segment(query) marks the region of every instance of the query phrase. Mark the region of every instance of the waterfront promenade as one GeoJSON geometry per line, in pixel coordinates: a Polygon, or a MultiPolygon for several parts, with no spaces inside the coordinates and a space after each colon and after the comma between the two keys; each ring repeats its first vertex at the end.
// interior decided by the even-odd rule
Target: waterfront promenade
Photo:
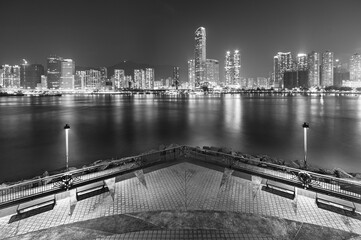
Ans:
{"type": "MultiPolygon", "coordinates": [[[[360,192],[352,190],[360,186],[356,184],[348,184],[352,191],[346,191],[343,186],[348,183],[340,179],[320,175],[312,174],[312,184],[308,190],[303,189],[297,176],[297,169],[237,157],[227,154],[181,146],[123,159],[115,160],[111,163],[101,163],[89,168],[72,171],[76,185],[69,192],[62,190],[56,181],[31,188],[33,182],[15,186],[2,191],[2,208],[0,212],[0,239],[30,239],[34,238],[47,239],[221,239],[360,239],[361,231],[361,217],[360,192]],[[24,202],[40,194],[55,195],[56,203],[52,210],[35,214],[16,214],[17,204],[9,206],[17,201],[24,202]],[[316,204],[315,195],[320,192],[325,192],[346,198],[355,199],[356,211],[352,213],[345,210],[321,207],[316,204]],[[75,200],[70,193],[91,182],[113,179],[115,186],[107,192],[89,196],[88,198],[75,200]],[[294,199],[271,191],[265,187],[266,179],[273,179],[296,186],[294,199]]],[[[43,184],[52,179],[40,179],[43,184]]]]}
{"type": "Polygon", "coordinates": [[[336,239],[341,239],[346,235],[350,239],[361,239],[361,219],[359,213],[349,216],[322,209],[317,206],[314,199],[300,194],[293,200],[262,190],[257,182],[247,180],[207,168],[189,163],[181,163],[144,174],[144,179],[135,177],[115,183],[114,201],[109,191],[77,202],[73,212],[69,216],[69,199],[65,198],[58,201],[53,210],[42,213],[26,218],[11,222],[15,215],[1,216],[0,221],[0,233],[1,239],[160,239],[294,239],[336,239]],[[317,233],[309,231],[310,226],[319,229],[317,233]],[[246,220],[253,225],[247,224],[246,220]]]}

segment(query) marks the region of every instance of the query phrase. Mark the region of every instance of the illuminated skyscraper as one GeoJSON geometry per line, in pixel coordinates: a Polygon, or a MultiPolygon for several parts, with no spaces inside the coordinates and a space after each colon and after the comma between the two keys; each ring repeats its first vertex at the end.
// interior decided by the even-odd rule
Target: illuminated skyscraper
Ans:
{"type": "Polygon", "coordinates": [[[353,81],[361,81],[361,55],[358,53],[354,53],[356,54],[353,54],[350,60],[350,80],[353,81]]]}
{"type": "Polygon", "coordinates": [[[206,62],[206,81],[214,83],[219,84],[219,61],[214,59],[207,59],[206,62]]]}
{"type": "Polygon", "coordinates": [[[44,90],[48,88],[47,83],[47,77],[45,75],[41,75],[41,89],[44,90]]]}
{"type": "Polygon", "coordinates": [[[60,85],[61,71],[61,66],[62,58],[60,57],[54,56],[50,56],[47,60],[47,74],[48,88],[51,89],[59,89],[60,85]]]}
{"type": "Polygon", "coordinates": [[[20,70],[21,70],[20,66],[16,65],[15,64],[12,68],[12,86],[16,88],[20,88],[20,70]]]}
{"type": "Polygon", "coordinates": [[[275,57],[274,55],[274,86],[276,87],[283,88],[283,80],[284,72],[292,70],[293,64],[291,52],[285,52],[287,53],[280,52],[279,51],[275,57]]]}
{"type": "Polygon", "coordinates": [[[64,59],[61,63],[61,78],[60,76],[61,83],[60,88],[63,89],[74,89],[74,80],[75,66],[75,62],[71,59],[64,59]]]}
{"type": "Polygon", "coordinates": [[[339,59],[335,59],[334,63],[333,80],[333,84],[334,86],[341,87],[342,86],[344,81],[349,82],[350,82],[350,72],[348,71],[348,67],[346,63],[342,63],[339,59]]]}
{"type": "Polygon", "coordinates": [[[105,87],[107,82],[107,68],[105,67],[100,67],[101,79],[101,87],[105,87]]]}
{"type": "Polygon", "coordinates": [[[26,75],[27,69],[29,66],[28,62],[24,59],[23,58],[23,62],[20,66],[20,87],[23,88],[25,87],[25,82],[27,77],[26,75]]]}
{"type": "Polygon", "coordinates": [[[8,88],[12,87],[12,66],[11,66],[7,64],[3,65],[2,64],[3,74],[3,78],[2,76],[3,82],[3,86],[4,88],[8,88]]]}
{"type": "Polygon", "coordinates": [[[300,71],[304,71],[308,69],[308,58],[307,54],[301,53],[300,52],[297,56],[297,62],[296,60],[297,66],[297,70],[300,71]]]}
{"type": "Polygon", "coordinates": [[[312,87],[319,87],[320,85],[320,57],[318,52],[312,51],[312,52],[308,54],[308,74],[309,86],[312,87]]]}
{"type": "Polygon", "coordinates": [[[196,86],[199,86],[201,82],[205,81],[206,67],[206,32],[205,28],[201,27],[199,27],[195,32],[195,82],[196,86]]]}
{"type": "Polygon", "coordinates": [[[188,61],[188,81],[192,89],[194,89],[195,85],[195,63],[194,59],[192,59],[188,61]]]}
{"type": "Polygon", "coordinates": [[[2,87],[9,88],[20,88],[20,80],[21,70],[20,66],[16,65],[13,66],[5,64],[6,65],[2,65],[1,78],[0,83],[2,87]]]}
{"type": "Polygon", "coordinates": [[[86,71],[76,71],[74,79],[74,89],[84,89],[86,85],[86,71]]]}
{"type": "Polygon", "coordinates": [[[137,89],[144,89],[145,85],[145,71],[142,69],[134,69],[134,88],[137,89]]]}
{"type": "Polygon", "coordinates": [[[240,84],[240,78],[241,62],[240,55],[238,50],[235,50],[235,51],[233,55],[233,65],[234,71],[233,69],[234,73],[234,81],[233,79],[234,84],[240,84]]]}
{"type": "Polygon", "coordinates": [[[233,64],[231,56],[230,51],[228,51],[226,52],[225,63],[225,84],[228,85],[232,85],[233,83],[233,64]]]}
{"type": "Polygon", "coordinates": [[[145,80],[146,82],[145,74],[145,70],[143,69],[141,69],[141,83],[140,88],[142,89],[146,89],[146,87],[145,80]]]}
{"type": "Polygon", "coordinates": [[[233,55],[232,56],[230,51],[228,51],[226,52],[225,63],[225,81],[226,85],[233,85],[240,84],[241,82],[241,77],[240,73],[241,67],[241,61],[240,54],[238,50],[235,50],[233,55]]]}
{"type": "Polygon", "coordinates": [[[126,87],[132,89],[133,87],[134,81],[133,83],[132,76],[128,75],[130,76],[125,76],[125,80],[128,85],[128,87],[126,87]]]}
{"type": "Polygon", "coordinates": [[[128,88],[128,84],[125,81],[125,73],[123,69],[115,69],[114,72],[115,83],[113,84],[115,84],[115,88],[128,88]]]}
{"type": "Polygon", "coordinates": [[[321,86],[324,87],[331,86],[334,84],[333,81],[334,75],[333,77],[334,59],[334,53],[332,52],[327,51],[322,54],[321,77],[321,86]]]}
{"type": "Polygon", "coordinates": [[[4,84],[3,79],[3,75],[4,71],[1,67],[0,70],[0,87],[4,87],[3,84],[4,84]]]}
{"type": "Polygon", "coordinates": [[[92,90],[99,89],[101,85],[101,73],[99,70],[91,69],[90,70],[86,70],[85,81],[85,88],[88,90],[92,90]]]}
{"type": "Polygon", "coordinates": [[[269,79],[268,79],[264,77],[257,77],[256,82],[257,80],[257,87],[263,89],[261,88],[265,89],[268,89],[269,87],[269,79]]]}
{"type": "Polygon", "coordinates": [[[177,90],[179,85],[180,84],[179,81],[180,76],[179,71],[179,67],[175,67],[177,66],[173,67],[173,83],[172,85],[176,87],[177,90]]]}
{"type": "Polygon", "coordinates": [[[153,68],[146,68],[145,71],[145,89],[154,89],[155,72],[153,68]]]}

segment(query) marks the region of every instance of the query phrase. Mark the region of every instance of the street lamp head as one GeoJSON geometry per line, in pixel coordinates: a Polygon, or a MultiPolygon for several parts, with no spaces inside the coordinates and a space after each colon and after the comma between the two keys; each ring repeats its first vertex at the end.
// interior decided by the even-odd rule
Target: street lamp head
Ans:
{"type": "Polygon", "coordinates": [[[65,130],[70,129],[70,127],[67,123],[64,127],[65,130]]]}
{"type": "Polygon", "coordinates": [[[309,128],[309,124],[306,122],[304,122],[302,126],[304,128],[309,128]]]}

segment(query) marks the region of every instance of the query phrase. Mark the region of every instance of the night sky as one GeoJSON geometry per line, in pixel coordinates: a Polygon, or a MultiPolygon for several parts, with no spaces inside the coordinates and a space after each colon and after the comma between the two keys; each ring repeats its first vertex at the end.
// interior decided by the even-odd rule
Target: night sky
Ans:
{"type": "Polygon", "coordinates": [[[52,54],[74,59],[78,66],[110,66],[126,59],[141,63],[175,65],[186,68],[188,59],[194,57],[194,31],[200,26],[205,27],[207,32],[207,58],[219,59],[222,69],[226,50],[240,49],[242,56],[242,75],[248,77],[267,76],[272,70],[273,56],[279,51],[289,51],[293,53],[330,50],[335,52],[335,57],[347,62],[354,52],[361,52],[361,0],[277,0],[199,1],[111,0],[94,1],[84,0],[56,0],[6,1],[0,0],[0,64],[19,64],[24,57],[31,63],[46,64],[46,57],[52,54]]]}

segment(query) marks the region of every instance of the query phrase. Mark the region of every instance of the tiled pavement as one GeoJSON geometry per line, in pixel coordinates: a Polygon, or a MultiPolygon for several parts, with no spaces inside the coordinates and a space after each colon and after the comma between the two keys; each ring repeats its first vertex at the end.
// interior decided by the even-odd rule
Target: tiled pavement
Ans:
{"type": "MultiPolygon", "coordinates": [[[[69,216],[69,199],[59,200],[53,210],[14,222],[8,223],[12,216],[0,217],[0,239],[11,237],[57,226],[111,215],[149,211],[172,210],[186,211],[191,210],[206,210],[229,211],[243,213],[250,213],[271,216],[343,230],[361,234],[361,220],[318,208],[314,199],[299,195],[294,201],[259,189],[258,185],[249,181],[235,177],[228,178],[224,185],[220,188],[222,173],[188,163],[183,163],[145,174],[146,186],[141,183],[136,177],[116,183],[115,197],[114,202],[108,192],[78,202],[73,213],[69,216]]],[[[272,239],[265,236],[227,232],[220,230],[180,229],[145,231],[113,235],[102,239],[197,239],[199,234],[207,236],[203,239],[220,239],[272,239]],[[224,234],[217,238],[218,234],[224,234]]]]}
{"type": "Polygon", "coordinates": [[[146,231],[121,234],[109,236],[110,237],[101,238],[101,240],[137,240],[154,239],[158,240],[167,239],[177,240],[190,239],[219,239],[236,240],[234,239],[243,240],[269,240],[273,239],[271,237],[253,234],[246,234],[233,232],[229,232],[214,230],[198,230],[180,229],[182,230],[160,231],[146,231]]]}

